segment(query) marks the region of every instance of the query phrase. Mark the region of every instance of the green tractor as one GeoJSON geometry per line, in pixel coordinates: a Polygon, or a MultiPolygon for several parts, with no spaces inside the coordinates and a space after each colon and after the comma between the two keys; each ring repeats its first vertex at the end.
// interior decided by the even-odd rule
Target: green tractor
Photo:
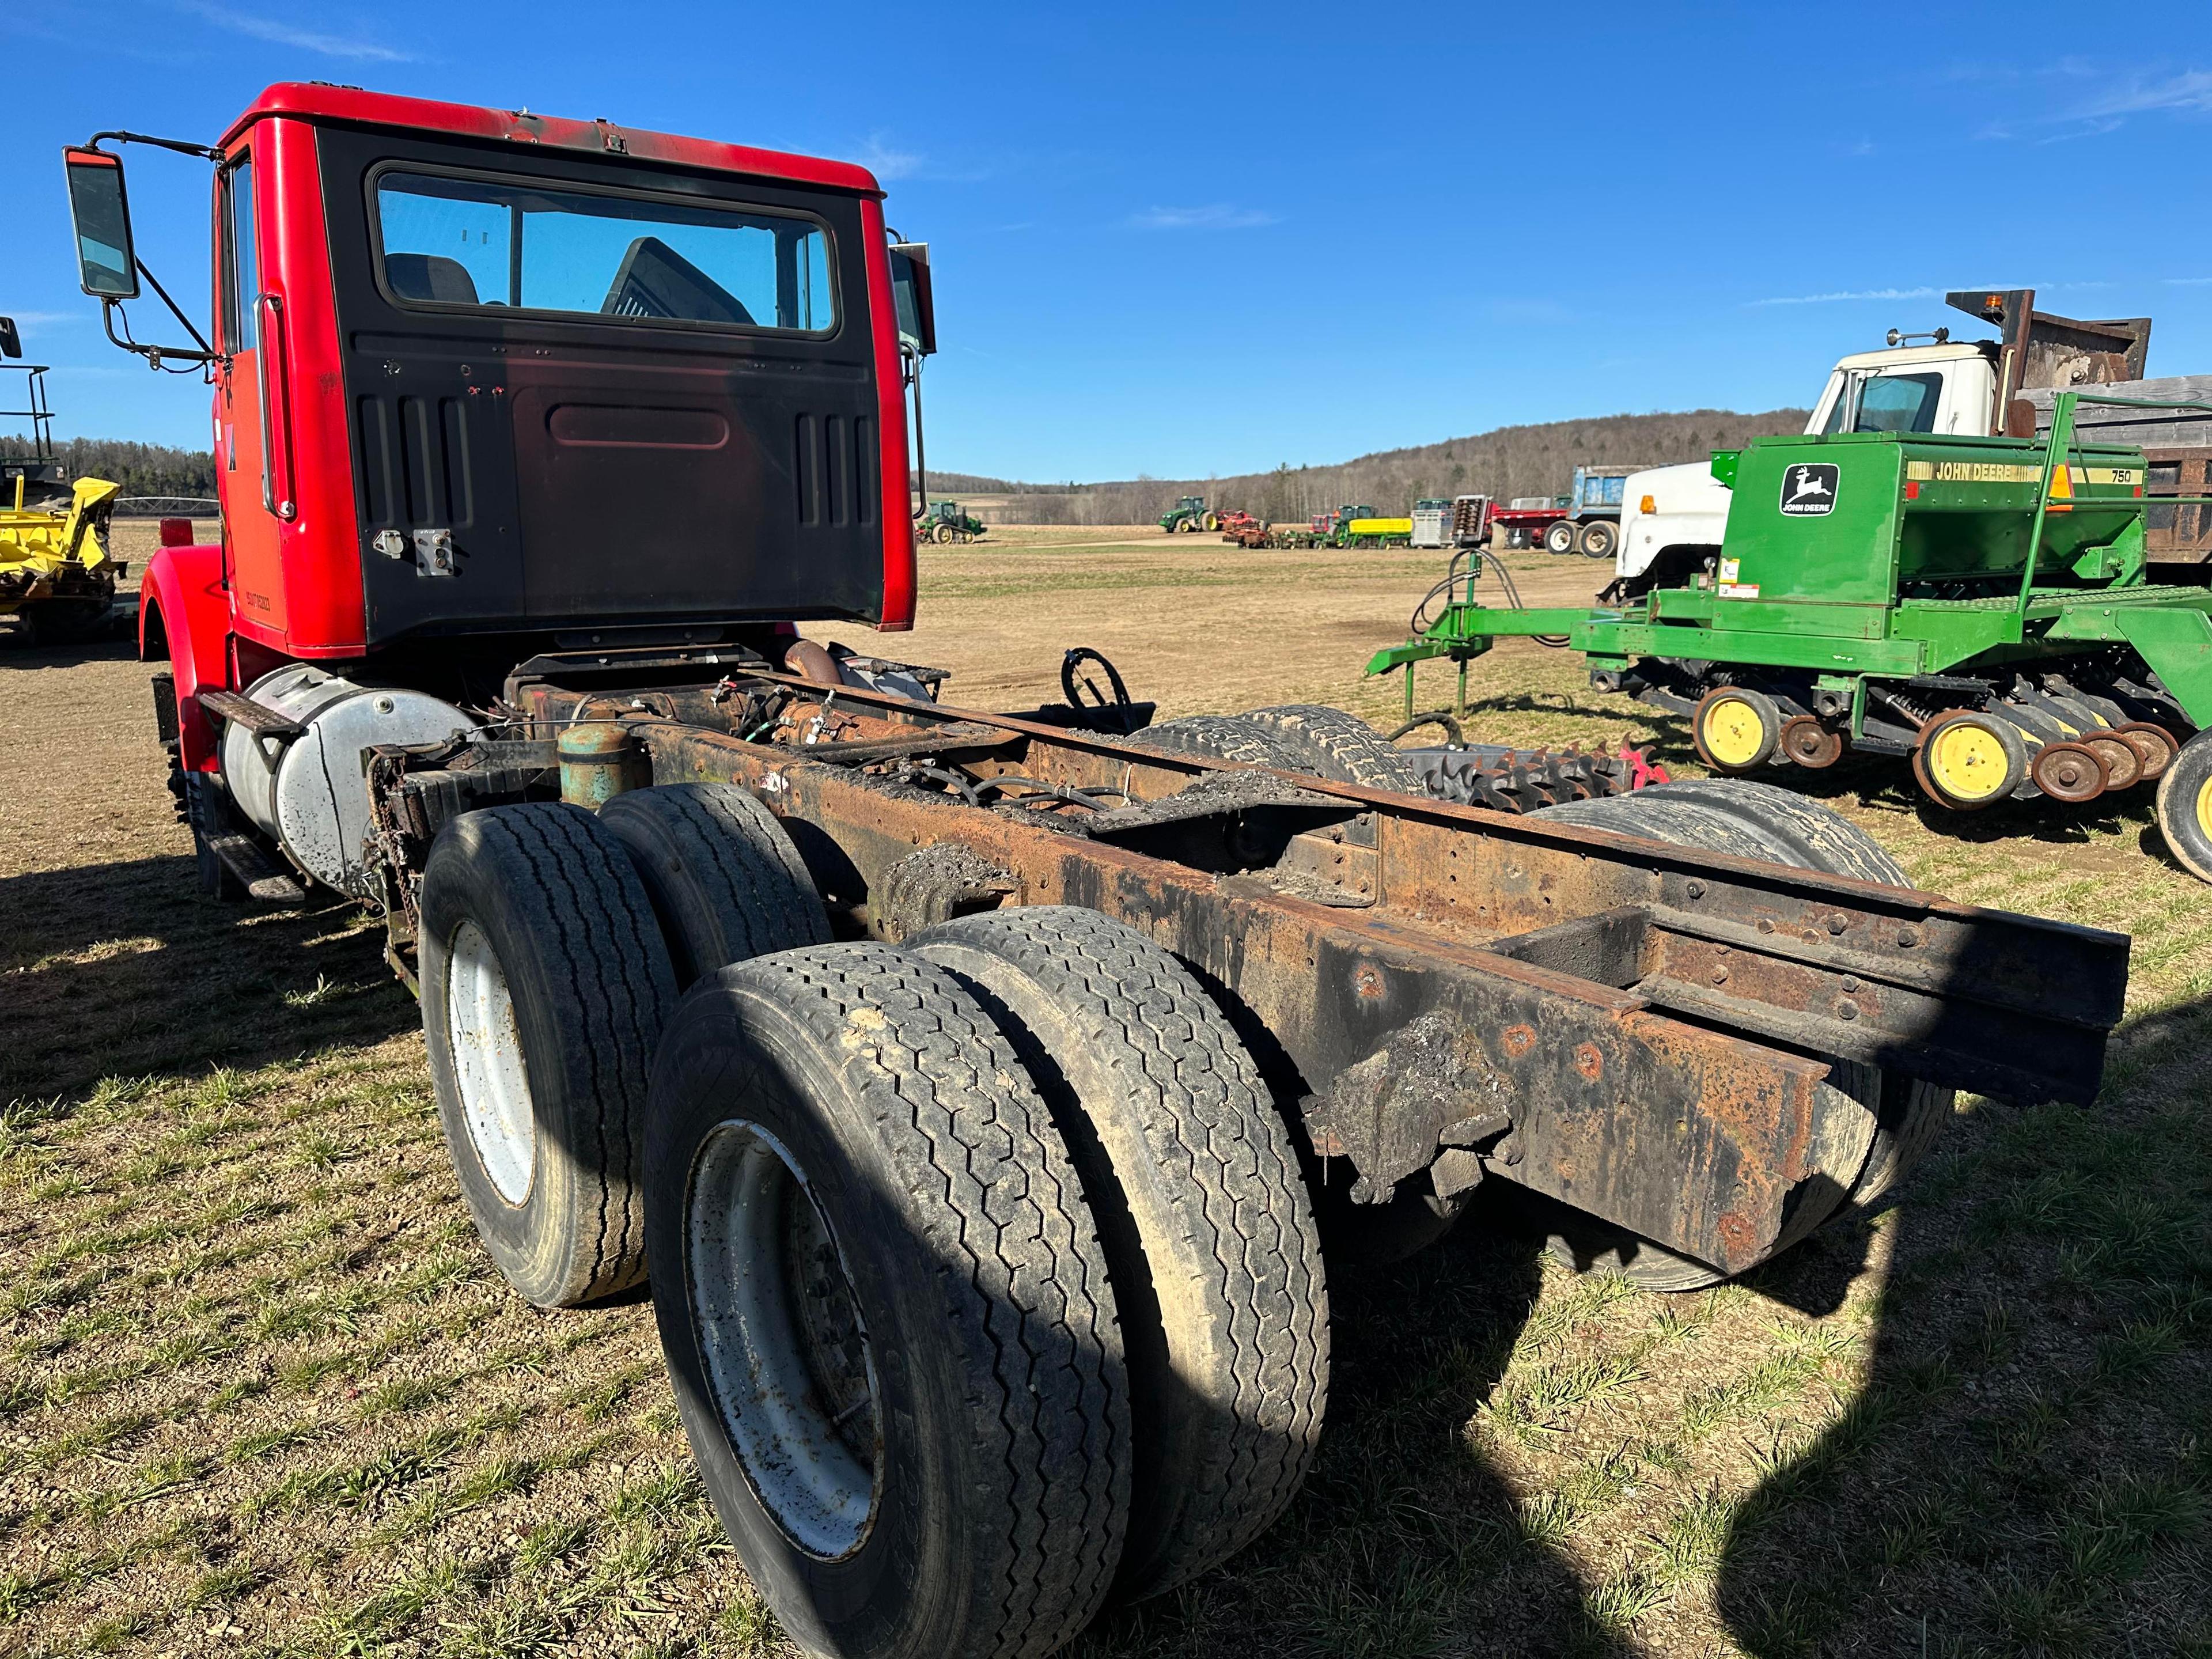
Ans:
{"type": "MultiPolygon", "coordinates": [[[[1921,789],[1940,807],[1964,813],[2039,796],[2071,804],[2156,781],[2156,818],[2169,849],[2196,876],[2212,880],[2212,587],[2154,584],[2146,579],[2147,461],[2141,449],[2077,440],[2077,404],[2212,410],[2069,392],[2057,397],[2048,441],[1875,432],[1764,438],[1713,456],[1713,475],[1731,491],[1721,545],[1681,586],[1659,587],[1615,606],[1583,610],[1487,607],[1474,600],[1481,555],[1461,555],[1416,617],[1416,637],[1375,655],[1369,673],[1405,670],[1409,711],[1415,663],[1443,656],[1464,665],[1502,635],[1538,636],[1584,653],[1594,684],[1689,716],[1697,751],[1717,773],[1747,774],[1777,761],[1822,770],[1850,749],[1907,759],[1921,789]]],[[[2212,505],[2212,498],[2159,495],[2159,507],[2212,505]]]]}
{"type": "Polygon", "coordinates": [[[915,538],[917,544],[927,542],[945,544],[972,543],[986,535],[988,526],[981,520],[964,513],[957,501],[933,501],[916,520],[915,538]]]}
{"type": "Polygon", "coordinates": [[[1219,515],[1209,510],[1204,497],[1186,495],[1158,520],[1160,527],[1170,533],[1209,532],[1218,532],[1222,526],[1219,515]]]}

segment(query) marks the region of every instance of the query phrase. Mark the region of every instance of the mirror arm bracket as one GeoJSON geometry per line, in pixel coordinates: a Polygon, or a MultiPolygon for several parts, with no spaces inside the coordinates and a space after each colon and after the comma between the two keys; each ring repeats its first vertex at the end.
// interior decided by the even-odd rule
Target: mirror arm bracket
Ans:
{"type": "MultiPolygon", "coordinates": [[[[165,368],[165,359],[201,365],[227,365],[227,357],[210,349],[198,348],[172,348],[141,343],[130,337],[127,313],[122,313],[122,301],[105,298],[102,302],[103,325],[108,340],[117,347],[144,356],[154,369],[165,368]],[[115,319],[119,313],[123,315],[124,331],[120,336],[116,332],[115,319]]],[[[198,338],[198,331],[186,319],[185,326],[198,338]]]]}
{"type": "Polygon", "coordinates": [[[186,141],[174,140],[118,130],[96,133],[82,148],[97,151],[104,140],[146,144],[211,161],[219,165],[226,159],[221,149],[186,141]]]}
{"type": "MultiPolygon", "coordinates": [[[[210,342],[177,304],[142,259],[134,259],[137,268],[173,315],[193,337],[204,361],[212,360],[216,355],[210,342]]],[[[185,353],[179,350],[167,355],[183,356],[185,353]]]]}

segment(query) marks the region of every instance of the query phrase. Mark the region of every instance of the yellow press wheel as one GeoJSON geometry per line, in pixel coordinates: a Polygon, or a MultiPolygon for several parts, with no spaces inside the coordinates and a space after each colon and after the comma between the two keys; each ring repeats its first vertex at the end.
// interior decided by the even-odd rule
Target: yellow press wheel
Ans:
{"type": "Polygon", "coordinates": [[[2182,746],[2160,780],[2155,807],[2158,825],[2169,849],[2182,866],[2198,878],[2212,883],[2212,730],[2197,735],[2182,746]]]}
{"type": "Polygon", "coordinates": [[[1699,702],[1692,719],[1692,740],[1699,756],[1714,771],[1732,775],[1750,772],[1767,761],[1774,752],[1784,722],[1779,709],[1771,699],[1753,689],[1730,686],[1711,690],[1699,702]]]}
{"type": "Polygon", "coordinates": [[[2008,721],[1975,710],[1954,710],[1933,718],[1923,728],[1913,757],[1914,771],[1924,791],[1940,805],[1962,811],[1979,810],[2010,797],[2027,778],[2030,763],[2026,743],[2018,729],[2008,721]]]}

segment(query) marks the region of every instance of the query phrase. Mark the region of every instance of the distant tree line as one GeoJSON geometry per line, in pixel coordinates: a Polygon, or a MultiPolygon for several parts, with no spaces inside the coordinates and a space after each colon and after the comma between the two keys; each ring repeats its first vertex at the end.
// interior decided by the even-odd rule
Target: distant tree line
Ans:
{"type": "Polygon", "coordinates": [[[1716,410],[1607,416],[1509,427],[1426,446],[1377,453],[1340,464],[1279,467],[1271,472],[1201,479],[1138,479],[1094,483],[1036,485],[967,474],[930,474],[931,495],[967,494],[1006,498],[975,507],[978,516],[996,522],[1080,525],[1139,523],[1156,519],[1182,495],[1202,495],[1217,509],[1243,509],[1270,522],[1298,521],[1343,504],[1369,504],[1390,515],[1405,513],[1415,500],[1482,492],[1500,500],[1565,493],[1577,465],[1654,466],[1705,459],[1713,449],[1737,447],[1753,436],[1802,431],[1807,410],[1786,409],[1749,414],[1716,410]]]}
{"type": "MultiPolygon", "coordinates": [[[[67,478],[97,477],[118,483],[125,497],[213,497],[216,495],[215,463],[211,453],[111,439],[75,438],[56,441],[54,453],[67,478]]],[[[28,434],[0,436],[0,453],[21,457],[33,453],[28,434]]]]}
{"type": "MultiPolygon", "coordinates": [[[[1340,464],[1279,467],[1271,472],[1201,479],[1137,479],[1096,483],[1030,483],[983,475],[932,471],[927,483],[932,498],[982,496],[1000,498],[976,507],[978,516],[998,522],[1084,525],[1140,523],[1156,519],[1183,495],[1203,495],[1216,509],[1243,509],[1271,522],[1302,520],[1344,503],[1366,503],[1389,514],[1403,513],[1416,499],[1484,492],[1501,500],[1564,492],[1577,465],[1656,465],[1704,459],[1712,449],[1736,447],[1753,436],[1802,430],[1807,410],[1784,409],[1750,414],[1714,410],[1607,416],[1509,427],[1426,446],[1372,453],[1340,464]]],[[[58,442],[55,453],[68,477],[98,477],[119,483],[125,496],[214,497],[216,466],[211,453],[115,440],[76,437],[58,442]]],[[[0,438],[0,453],[27,454],[31,441],[21,434],[0,438]]]]}

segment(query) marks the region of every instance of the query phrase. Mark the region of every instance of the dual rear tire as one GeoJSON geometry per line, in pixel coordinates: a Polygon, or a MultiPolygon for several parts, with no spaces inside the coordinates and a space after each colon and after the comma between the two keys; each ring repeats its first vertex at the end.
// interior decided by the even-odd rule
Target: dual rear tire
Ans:
{"type": "Polygon", "coordinates": [[[1319,1433],[1328,1379],[1328,1301],[1315,1223],[1288,1133],[1249,1058],[1203,990],[1168,952],[1096,912],[1041,908],[963,919],[893,947],[829,944],[819,903],[775,819],[726,786],[675,786],[620,796],[597,817],[563,805],[495,808],[457,819],[434,848],[423,885],[422,1000],[442,1118],[471,1212],[501,1269],[532,1302],[562,1306],[624,1289],[652,1266],[656,1315],[683,1419],[711,1497],[749,1571],[803,1645],[845,1655],[1042,1653],[1074,1635],[1107,1601],[1159,1594],[1231,1554],[1274,1521],[1302,1482],[1319,1433]]]}

